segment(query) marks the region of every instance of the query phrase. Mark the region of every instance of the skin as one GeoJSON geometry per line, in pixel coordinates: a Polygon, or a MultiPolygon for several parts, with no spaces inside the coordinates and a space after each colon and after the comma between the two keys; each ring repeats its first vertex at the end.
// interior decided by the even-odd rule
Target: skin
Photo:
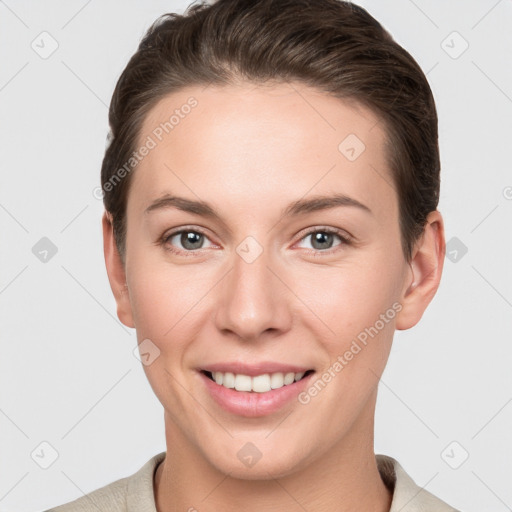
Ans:
{"type": "Polygon", "coordinates": [[[114,242],[109,214],[103,216],[105,262],[121,322],[137,331],[138,342],[149,338],[161,352],[144,370],[156,395],[164,407],[167,455],[155,474],[154,488],[157,511],[304,511],[389,511],[392,497],[380,478],[374,454],[374,415],[378,384],[389,354],[395,329],[409,329],[417,323],[437,290],[443,267],[445,246],[443,220],[439,211],[431,212],[409,263],[403,258],[398,219],[398,200],[384,154],[384,127],[372,111],[296,83],[265,86],[243,83],[221,87],[191,87],[163,98],[147,115],[139,137],[141,142],[192,95],[199,103],[137,166],[128,196],[126,258],[124,266],[114,242]],[[278,361],[313,368],[320,377],[364,329],[373,325],[396,302],[402,309],[307,405],[293,400],[274,414],[249,419],[224,411],[212,400],[195,368],[222,361],[278,361]],[[345,206],[283,218],[281,211],[294,200],[335,193],[343,193],[365,204],[372,212],[345,206]],[[209,203],[221,214],[222,222],[172,208],[143,212],[163,192],[209,203]],[[206,232],[201,249],[187,249],[176,235],[160,246],[158,239],[184,226],[206,232]],[[349,161],[337,148],[348,134],[355,134],[367,147],[355,161],[349,161]],[[250,265],[235,250],[248,235],[258,241],[263,251],[250,265]],[[345,245],[336,235],[320,246],[311,235],[327,226],[352,236],[352,244],[345,245]],[[249,441],[263,454],[252,468],[241,463],[236,453],[249,441]],[[165,249],[173,246],[181,255],[165,249]]]}

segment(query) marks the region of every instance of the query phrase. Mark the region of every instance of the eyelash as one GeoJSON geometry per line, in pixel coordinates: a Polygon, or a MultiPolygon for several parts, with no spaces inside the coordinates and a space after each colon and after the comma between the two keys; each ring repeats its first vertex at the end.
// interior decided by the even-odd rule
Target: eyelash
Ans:
{"type": "MultiPolygon", "coordinates": [[[[338,245],[326,250],[320,250],[310,249],[306,251],[316,257],[321,257],[325,255],[330,255],[339,250],[344,246],[348,246],[352,245],[352,237],[339,230],[332,228],[319,226],[306,232],[299,240],[299,243],[308,236],[315,233],[324,233],[333,234],[339,237],[342,242],[338,245]]],[[[166,250],[177,255],[187,257],[195,257],[201,255],[201,249],[184,251],[175,249],[174,247],[168,244],[169,240],[175,236],[182,233],[191,232],[207,236],[205,232],[195,227],[188,227],[186,226],[163,236],[156,242],[166,250]]]]}

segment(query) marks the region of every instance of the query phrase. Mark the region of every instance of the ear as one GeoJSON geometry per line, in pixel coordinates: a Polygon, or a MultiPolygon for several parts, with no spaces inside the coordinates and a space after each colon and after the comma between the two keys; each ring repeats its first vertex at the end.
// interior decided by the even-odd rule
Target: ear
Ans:
{"type": "Polygon", "coordinates": [[[428,215],[425,227],[422,235],[415,245],[401,298],[402,309],[396,317],[396,329],[401,330],[409,329],[418,323],[428,305],[438,289],[441,277],[446,249],[443,219],[439,211],[435,210],[428,215]]]}
{"type": "Polygon", "coordinates": [[[111,288],[117,304],[117,314],[120,321],[125,325],[131,328],[135,327],[133,319],[128,289],[126,282],[126,278],[125,269],[115,242],[113,230],[112,217],[106,210],[102,217],[103,238],[104,254],[107,273],[111,288]]]}

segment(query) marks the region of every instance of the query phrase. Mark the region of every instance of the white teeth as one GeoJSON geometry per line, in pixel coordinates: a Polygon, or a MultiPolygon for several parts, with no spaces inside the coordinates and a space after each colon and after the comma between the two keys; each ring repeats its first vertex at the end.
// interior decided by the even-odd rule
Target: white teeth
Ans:
{"type": "Polygon", "coordinates": [[[256,392],[266,392],[270,390],[270,375],[268,374],[264,374],[262,375],[253,377],[252,380],[252,390],[256,392]]]}
{"type": "Polygon", "coordinates": [[[213,380],[219,385],[239,391],[251,391],[261,393],[267,392],[296,382],[303,378],[305,372],[295,373],[291,372],[284,374],[280,372],[269,374],[264,374],[252,377],[247,375],[239,374],[234,374],[230,372],[212,372],[213,380]]]}
{"type": "Polygon", "coordinates": [[[284,384],[287,385],[288,385],[294,382],[295,376],[295,375],[292,371],[291,373],[287,373],[284,377],[284,384]]]}
{"type": "Polygon", "coordinates": [[[228,388],[234,388],[235,386],[235,376],[233,373],[227,372],[223,374],[223,380],[222,385],[228,388]]]}
{"type": "Polygon", "coordinates": [[[238,391],[251,391],[252,384],[252,380],[250,376],[239,374],[238,373],[235,377],[235,389],[238,391]]]}
{"type": "Polygon", "coordinates": [[[270,381],[270,385],[271,389],[276,389],[280,388],[284,386],[284,377],[283,373],[275,373],[271,375],[270,381]]]}

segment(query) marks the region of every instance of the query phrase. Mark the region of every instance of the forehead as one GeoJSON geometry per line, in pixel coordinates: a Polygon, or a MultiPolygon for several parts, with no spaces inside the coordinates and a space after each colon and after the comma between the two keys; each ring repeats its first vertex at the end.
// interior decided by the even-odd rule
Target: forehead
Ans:
{"type": "Polygon", "coordinates": [[[388,168],[385,149],[385,127],[376,114],[355,101],[342,100],[298,83],[261,85],[243,83],[238,85],[189,87],[168,95],[157,103],[146,116],[139,135],[139,146],[151,140],[152,148],[137,166],[129,194],[139,208],[165,191],[179,189],[193,195],[217,199],[222,195],[225,200],[237,197],[240,202],[265,197],[270,201],[288,196],[301,196],[310,192],[317,194],[336,191],[354,195],[362,202],[373,203],[386,214],[396,201],[393,184],[388,168]]]}

